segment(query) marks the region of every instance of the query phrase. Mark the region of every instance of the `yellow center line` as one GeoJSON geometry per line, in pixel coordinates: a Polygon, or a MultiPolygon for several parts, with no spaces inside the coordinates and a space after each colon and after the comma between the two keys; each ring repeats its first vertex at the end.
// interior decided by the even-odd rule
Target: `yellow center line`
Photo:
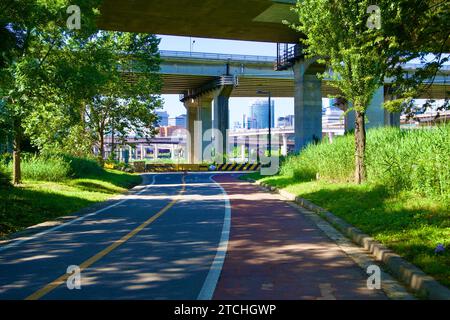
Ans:
{"type": "MultiPolygon", "coordinates": [[[[170,203],[163,208],[157,213],[130,232],[101,251],[82,263],[79,267],[81,272],[82,271],[101,259],[102,258],[127,241],[145,228],[160,217],[172,207],[179,199],[173,199],[170,203]]],[[[66,273],[37,291],[27,297],[25,300],[37,300],[41,298],[61,285],[65,283],[70,275],[66,273]]],[[[185,178],[186,177],[182,176],[182,188],[179,195],[185,191],[185,178]]]]}

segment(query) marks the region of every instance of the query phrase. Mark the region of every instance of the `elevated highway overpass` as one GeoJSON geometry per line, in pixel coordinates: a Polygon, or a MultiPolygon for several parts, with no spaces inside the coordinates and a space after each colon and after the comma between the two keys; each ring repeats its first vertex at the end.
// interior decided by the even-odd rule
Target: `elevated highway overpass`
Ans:
{"type": "MultiPolygon", "coordinates": [[[[191,133],[189,153],[190,162],[202,161],[202,151],[209,142],[202,139],[203,133],[212,128],[220,132],[226,132],[229,126],[228,103],[230,96],[253,96],[257,90],[271,91],[274,97],[294,97],[295,131],[295,150],[299,150],[322,135],[322,97],[336,92],[324,81],[317,79],[316,74],[324,67],[299,55],[292,64],[292,69],[279,73],[274,72],[272,59],[251,57],[191,55],[187,58],[186,54],[161,52],[164,60],[161,71],[164,82],[163,92],[181,94],[186,107],[188,116],[188,128],[191,133]],[[195,121],[201,121],[200,128],[195,128],[195,121]]],[[[297,2],[293,0],[108,0],[103,0],[98,26],[107,30],[154,33],[159,34],[281,43],[297,43],[304,35],[297,33],[282,21],[296,22],[296,18],[290,9],[297,2]]],[[[383,86],[375,94],[368,110],[369,126],[392,125],[399,125],[399,115],[386,114],[380,107],[385,98],[383,86]]],[[[218,148],[227,145],[226,134],[220,139],[215,139],[218,148]]],[[[440,86],[433,86],[430,94],[436,97],[442,92],[440,86]]],[[[446,74],[442,80],[446,84],[446,74]]]]}
{"type": "MultiPolygon", "coordinates": [[[[218,80],[226,74],[231,76],[234,86],[230,97],[254,97],[257,90],[270,91],[273,97],[294,97],[295,88],[294,83],[294,70],[275,71],[276,57],[270,56],[226,54],[160,50],[162,60],[160,72],[163,80],[162,94],[182,94],[181,100],[185,98],[194,98],[202,93],[202,88],[207,88],[210,83],[218,80]]],[[[437,99],[444,99],[449,88],[450,66],[445,66],[438,74],[429,90],[415,98],[420,99],[432,98],[437,99]]],[[[331,79],[323,79],[321,89],[322,97],[339,94],[338,90],[331,85],[331,79]]],[[[412,71],[421,66],[416,64],[407,64],[405,68],[412,71]]],[[[393,79],[386,79],[386,87],[390,84],[393,79]]]]}
{"type": "MultiPolygon", "coordinates": [[[[301,123],[295,128],[296,146],[296,151],[311,138],[298,135],[302,131],[314,132],[312,138],[322,137],[323,131],[321,124],[321,110],[322,97],[340,94],[331,84],[331,79],[317,80],[314,73],[308,76],[315,81],[311,83],[299,82],[299,74],[295,67],[282,71],[275,71],[275,57],[267,56],[221,54],[194,52],[168,51],[161,51],[162,64],[160,72],[163,79],[163,94],[180,94],[180,100],[184,102],[188,112],[188,121],[191,134],[191,146],[201,144],[203,149],[208,143],[200,142],[200,137],[195,137],[194,122],[202,120],[201,133],[210,128],[222,127],[224,133],[228,126],[228,97],[255,97],[258,90],[262,91],[271,92],[272,97],[293,97],[298,100],[296,96],[296,87],[300,85],[307,95],[314,93],[315,107],[302,115],[299,115],[296,108],[296,122],[301,123]],[[226,106],[221,113],[217,109],[221,106],[216,103],[213,109],[212,104],[217,101],[223,89],[227,87],[226,94],[222,96],[222,105],[226,106]],[[210,122],[214,117],[214,123],[210,122]]],[[[367,112],[369,128],[384,125],[400,125],[399,115],[391,115],[381,108],[385,98],[385,88],[393,81],[387,78],[384,86],[377,91],[367,112]]],[[[429,89],[417,98],[428,99],[441,99],[446,98],[449,89],[448,82],[450,67],[445,67],[437,75],[429,89]]],[[[190,154],[197,154],[198,158],[194,157],[190,161],[200,161],[200,148],[196,150],[191,150],[190,154]]],[[[420,65],[408,64],[404,68],[414,71],[420,65]]],[[[347,120],[347,128],[352,129],[352,120],[350,115],[347,120]]],[[[224,140],[223,145],[230,144],[224,140]]]]}

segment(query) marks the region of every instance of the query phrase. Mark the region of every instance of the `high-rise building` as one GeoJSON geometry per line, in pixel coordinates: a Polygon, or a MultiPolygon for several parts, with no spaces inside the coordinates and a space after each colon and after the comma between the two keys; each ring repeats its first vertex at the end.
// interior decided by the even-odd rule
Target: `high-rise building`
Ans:
{"type": "Polygon", "coordinates": [[[242,127],[241,123],[239,121],[235,121],[233,124],[233,129],[241,129],[242,127]]]}
{"type": "Polygon", "coordinates": [[[278,124],[277,126],[280,128],[293,127],[294,125],[294,115],[289,115],[281,117],[277,118],[278,124]]]}
{"type": "Polygon", "coordinates": [[[169,118],[169,125],[172,126],[182,127],[186,128],[186,114],[184,114],[173,118],[169,118]]]}
{"type": "Polygon", "coordinates": [[[157,115],[159,119],[158,120],[158,127],[164,127],[169,125],[169,116],[167,112],[168,111],[156,111],[156,115],[157,115]]]}
{"type": "Polygon", "coordinates": [[[244,122],[243,128],[246,129],[255,129],[256,127],[256,119],[253,117],[252,116],[244,115],[243,124],[244,122]]]}
{"type": "MultiPolygon", "coordinates": [[[[268,100],[257,100],[254,104],[250,106],[250,116],[249,116],[251,124],[251,129],[263,129],[269,127],[269,118],[268,120],[269,115],[268,100]]],[[[274,118],[275,120],[274,111],[274,102],[272,99],[271,104],[271,117],[270,122],[272,129],[274,126],[274,118]]]]}

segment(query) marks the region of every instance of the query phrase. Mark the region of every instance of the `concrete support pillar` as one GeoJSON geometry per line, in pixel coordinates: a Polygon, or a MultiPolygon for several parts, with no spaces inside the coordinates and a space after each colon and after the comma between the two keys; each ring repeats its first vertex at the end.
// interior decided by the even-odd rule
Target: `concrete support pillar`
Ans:
{"type": "Polygon", "coordinates": [[[145,149],[143,144],[140,145],[141,156],[141,160],[144,160],[145,158],[145,149]]]}
{"type": "Polygon", "coordinates": [[[328,135],[328,139],[330,144],[333,143],[333,138],[334,136],[332,132],[329,132],[328,135]]]}
{"type": "Polygon", "coordinates": [[[196,131],[197,134],[194,138],[195,145],[194,148],[196,156],[194,160],[196,163],[200,163],[204,161],[204,156],[206,156],[206,159],[211,158],[211,154],[207,155],[205,154],[208,146],[212,141],[204,141],[204,133],[208,130],[212,129],[212,103],[213,99],[212,96],[206,96],[206,95],[199,98],[198,107],[198,117],[200,122],[196,131]]]}
{"type": "Polygon", "coordinates": [[[366,129],[381,127],[385,125],[385,109],[383,108],[384,96],[384,87],[380,87],[374,94],[372,99],[367,109],[366,114],[366,129]]]}
{"type": "Polygon", "coordinates": [[[283,156],[287,156],[288,151],[287,140],[287,136],[286,134],[282,134],[282,141],[283,145],[282,143],[281,155],[283,156]]]}
{"type": "Polygon", "coordinates": [[[352,110],[348,112],[345,117],[345,131],[346,133],[352,131],[354,131],[355,127],[355,122],[356,114],[354,110],[352,110]]]}
{"type": "Polygon", "coordinates": [[[400,124],[400,119],[401,113],[392,113],[386,110],[385,111],[385,126],[396,127],[398,127],[399,129],[401,122],[400,124]]]}
{"type": "Polygon", "coordinates": [[[200,97],[194,101],[185,102],[185,106],[187,109],[187,129],[190,135],[190,138],[188,142],[188,159],[190,163],[200,163],[204,161],[203,156],[206,148],[210,142],[206,141],[203,141],[204,133],[212,128],[212,96],[205,95],[200,97]]]}
{"type": "Polygon", "coordinates": [[[213,127],[221,133],[221,136],[215,137],[215,151],[216,161],[221,162],[227,161],[225,156],[229,153],[228,146],[228,141],[227,132],[229,128],[229,98],[231,94],[233,87],[227,85],[218,90],[217,91],[214,97],[214,116],[213,127]]]}
{"type": "Polygon", "coordinates": [[[194,148],[195,144],[195,123],[198,119],[198,109],[195,105],[193,101],[189,101],[191,102],[185,102],[185,106],[187,110],[187,116],[186,123],[188,134],[186,142],[187,160],[190,164],[195,162],[195,152],[194,148]]]}
{"type": "MultiPolygon", "coordinates": [[[[401,114],[400,112],[394,113],[392,113],[384,109],[384,113],[385,119],[384,117],[385,126],[398,127],[400,127],[400,118],[401,114]]],[[[384,91],[384,101],[388,101],[396,98],[389,94],[389,86],[387,86],[384,91]]]]}
{"type": "MultiPolygon", "coordinates": [[[[383,103],[387,97],[386,98],[384,87],[380,87],[375,93],[367,109],[366,116],[366,129],[374,128],[384,126],[389,126],[400,127],[400,113],[391,113],[383,108],[383,103]]],[[[355,129],[355,111],[351,110],[346,116],[345,121],[345,131],[348,132],[355,129]]]]}
{"type": "Polygon", "coordinates": [[[171,153],[171,159],[174,160],[175,160],[176,157],[175,152],[175,145],[173,144],[171,144],[171,149],[170,147],[171,153]]]}
{"type": "Polygon", "coordinates": [[[244,163],[245,163],[246,159],[246,145],[245,143],[241,145],[241,162],[244,163]]]}
{"type": "Polygon", "coordinates": [[[309,144],[316,141],[320,141],[322,137],[322,105],[321,82],[316,76],[317,70],[311,66],[311,61],[298,61],[294,66],[294,84],[295,88],[294,97],[294,107],[295,121],[294,125],[295,131],[295,151],[298,152],[300,151],[309,144]]]}
{"type": "Polygon", "coordinates": [[[159,155],[159,151],[158,146],[157,144],[154,144],[153,149],[153,156],[154,160],[158,160],[159,155]]]}

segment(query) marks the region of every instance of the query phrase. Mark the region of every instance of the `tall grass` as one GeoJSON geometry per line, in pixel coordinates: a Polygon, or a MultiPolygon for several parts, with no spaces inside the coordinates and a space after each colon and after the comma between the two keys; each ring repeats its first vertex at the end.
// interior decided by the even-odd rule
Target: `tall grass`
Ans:
{"type": "MultiPolygon", "coordinates": [[[[53,154],[41,155],[36,155],[24,154],[21,164],[22,174],[22,179],[37,181],[60,181],[65,179],[95,176],[101,174],[103,170],[94,159],[80,158],[68,155],[57,155],[53,154]]],[[[11,161],[8,165],[8,169],[9,173],[13,170],[11,161]]]]}
{"type": "Polygon", "coordinates": [[[27,180],[40,181],[60,181],[70,177],[70,165],[61,158],[63,157],[43,157],[35,155],[31,156],[26,155],[21,163],[22,177],[27,180]]]}
{"type": "MultiPolygon", "coordinates": [[[[385,185],[393,190],[412,190],[428,196],[438,195],[450,196],[450,126],[441,126],[427,129],[409,130],[401,130],[397,128],[382,128],[369,130],[367,136],[366,163],[369,183],[385,185]]],[[[353,180],[354,166],[354,138],[352,134],[334,139],[333,143],[323,142],[317,145],[310,145],[298,155],[294,155],[287,158],[282,167],[281,174],[292,177],[301,181],[309,181],[317,179],[333,182],[348,182],[353,180]]]]}
{"type": "Polygon", "coordinates": [[[85,158],[77,157],[69,155],[62,155],[62,160],[69,164],[70,168],[70,175],[77,178],[95,176],[100,174],[104,172],[103,168],[99,164],[94,158],[85,158]]]}
{"type": "Polygon", "coordinates": [[[426,129],[401,131],[393,129],[375,130],[371,133],[368,142],[368,153],[367,164],[369,181],[384,184],[396,190],[401,189],[412,190],[425,195],[450,195],[450,126],[443,126],[426,129]]]}

